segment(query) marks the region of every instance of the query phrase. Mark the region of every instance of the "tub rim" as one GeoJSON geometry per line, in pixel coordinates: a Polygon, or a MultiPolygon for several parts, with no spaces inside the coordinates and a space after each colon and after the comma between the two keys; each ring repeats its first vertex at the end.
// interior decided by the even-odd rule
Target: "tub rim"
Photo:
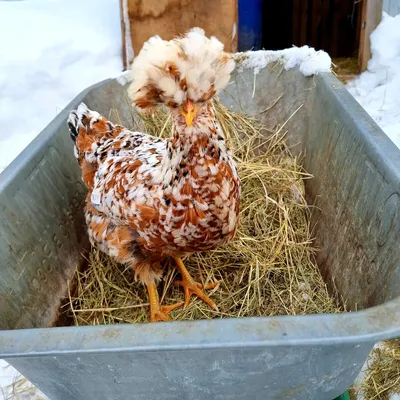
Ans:
{"type": "MultiPolygon", "coordinates": [[[[241,348],[288,346],[313,346],[356,345],[363,343],[372,343],[400,336],[400,296],[385,303],[359,311],[336,314],[317,314],[290,316],[280,316],[187,321],[176,321],[154,324],[148,323],[69,327],[38,328],[11,330],[0,330],[0,357],[5,358],[36,356],[51,356],[68,354],[204,349],[241,348]]],[[[315,78],[337,99],[343,113],[354,122],[364,139],[365,150],[374,162],[376,167],[386,179],[392,181],[398,186],[400,181],[400,151],[338,80],[330,73],[320,73],[315,78]]],[[[12,162],[0,175],[0,191],[7,186],[26,165],[34,159],[46,143],[52,139],[53,132],[65,123],[69,110],[77,106],[87,94],[97,87],[116,79],[108,79],[91,86],[83,91],[70,102],[12,162]]]]}

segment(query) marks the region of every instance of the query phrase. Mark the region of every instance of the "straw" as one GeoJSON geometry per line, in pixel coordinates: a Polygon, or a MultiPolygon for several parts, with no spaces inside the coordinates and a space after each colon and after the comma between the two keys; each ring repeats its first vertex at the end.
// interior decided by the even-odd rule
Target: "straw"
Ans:
{"type": "MultiPolygon", "coordinates": [[[[272,132],[263,127],[256,118],[236,113],[225,107],[217,100],[215,104],[218,119],[234,154],[242,184],[241,208],[239,229],[235,241],[211,251],[196,254],[183,261],[194,279],[205,284],[216,281],[220,282],[218,286],[207,292],[217,305],[219,310],[213,310],[193,296],[187,309],[179,308],[170,315],[175,320],[188,320],[218,318],[309,314],[342,312],[343,308],[335,303],[335,293],[329,293],[315,261],[315,250],[310,232],[309,208],[304,197],[304,180],[313,178],[302,168],[301,159],[293,156],[286,143],[287,122],[293,114],[272,132]]],[[[88,257],[88,266],[82,271],[76,270],[68,298],[62,310],[71,316],[71,323],[78,325],[88,325],[147,322],[149,314],[148,300],[146,288],[138,282],[134,282],[132,270],[129,265],[119,265],[112,259],[93,248],[88,257]]],[[[168,136],[172,130],[168,110],[162,109],[151,115],[140,115],[132,111],[132,128],[158,136],[168,136]]],[[[183,290],[171,284],[178,276],[173,260],[166,260],[164,264],[164,278],[157,288],[164,304],[170,304],[183,301],[183,290]]],[[[274,106],[282,97],[281,95],[264,113],[273,112],[274,106]]],[[[110,116],[119,117],[115,110],[111,110],[110,116]]]]}
{"type": "Polygon", "coordinates": [[[368,366],[366,371],[366,375],[359,387],[355,387],[354,391],[369,400],[390,400],[394,394],[400,394],[400,339],[394,339],[380,344],[376,347],[374,349],[370,355],[368,362],[368,366]]]}

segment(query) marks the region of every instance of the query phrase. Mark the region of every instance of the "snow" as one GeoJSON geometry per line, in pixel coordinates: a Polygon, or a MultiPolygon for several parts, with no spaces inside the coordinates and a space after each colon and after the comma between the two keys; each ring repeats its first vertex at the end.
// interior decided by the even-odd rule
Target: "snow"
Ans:
{"type": "Polygon", "coordinates": [[[122,70],[120,17],[118,0],[30,0],[26,1],[0,1],[0,127],[0,173],[79,92],[87,87],[104,79],[118,76],[122,70]]]}
{"type": "Polygon", "coordinates": [[[269,64],[276,62],[281,62],[284,66],[285,70],[289,70],[298,66],[301,73],[306,76],[311,76],[319,73],[320,72],[329,72],[331,69],[331,58],[325,51],[318,51],[308,46],[304,46],[300,47],[294,47],[287,49],[275,51],[267,50],[249,51],[242,53],[236,53],[235,57],[239,65],[239,72],[246,68],[253,68],[255,75],[269,64]]]}
{"type": "Polygon", "coordinates": [[[23,378],[18,372],[18,371],[11,366],[3,360],[0,360],[0,399],[9,400],[45,400],[48,398],[36,388],[28,381],[23,378]]]}
{"type": "MultiPolygon", "coordinates": [[[[104,79],[119,76],[122,70],[120,14],[119,16],[119,0],[30,0],[26,1],[0,1],[0,173],[74,97],[87,87],[104,79]]],[[[17,371],[0,359],[0,399],[41,399],[45,397],[27,382],[23,383],[24,393],[14,395],[9,385],[21,378],[17,371]]]]}
{"type": "MultiPolygon", "coordinates": [[[[128,74],[120,75],[122,68],[119,0],[38,0],[0,1],[0,127],[0,173],[77,94],[90,85],[107,78],[117,77],[121,83],[126,82],[128,74]]],[[[400,148],[400,29],[400,15],[393,17],[384,14],[383,21],[371,36],[372,58],[365,73],[348,85],[348,89],[395,143],[400,148]]],[[[256,74],[270,63],[281,62],[286,70],[298,67],[305,77],[331,70],[331,59],[327,53],[304,46],[277,51],[261,51],[236,53],[235,57],[239,63],[239,69],[252,68],[256,74]]],[[[21,375],[4,361],[0,359],[0,399],[45,399],[44,395],[25,381],[26,393],[15,396],[9,386],[21,379],[21,375]]],[[[129,31],[126,38],[130,42],[129,31]]],[[[134,57],[130,52],[128,58],[134,57]]]]}
{"type": "Polygon", "coordinates": [[[350,92],[365,109],[395,144],[400,148],[400,28],[400,14],[393,18],[384,12],[382,21],[370,37],[372,57],[368,64],[368,69],[355,80],[349,83],[347,87],[350,92]]]}

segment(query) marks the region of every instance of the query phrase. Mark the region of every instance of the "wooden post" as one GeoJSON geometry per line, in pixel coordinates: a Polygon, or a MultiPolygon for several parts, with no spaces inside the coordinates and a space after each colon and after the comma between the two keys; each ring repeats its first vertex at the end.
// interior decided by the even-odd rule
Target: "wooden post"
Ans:
{"type": "Polygon", "coordinates": [[[371,57],[370,35],[375,29],[381,21],[382,18],[383,0],[362,0],[361,29],[360,35],[359,56],[359,66],[360,72],[366,71],[368,62],[371,57]]]}
{"type": "Polygon", "coordinates": [[[184,0],[120,0],[121,14],[121,23],[123,39],[124,63],[126,67],[131,60],[127,59],[126,53],[128,45],[127,41],[129,37],[126,33],[130,31],[130,37],[134,53],[138,54],[144,42],[154,35],[158,35],[167,40],[184,33],[192,27],[199,27],[204,29],[207,36],[216,36],[225,46],[225,52],[237,51],[237,42],[238,0],[204,0],[200,1],[184,0]]]}
{"type": "Polygon", "coordinates": [[[122,44],[123,66],[124,70],[127,70],[130,66],[133,60],[133,51],[131,38],[129,34],[130,30],[129,23],[129,16],[128,11],[127,0],[119,0],[120,10],[121,33],[122,35],[122,44]]]}
{"type": "Polygon", "coordinates": [[[122,45],[123,66],[123,67],[125,71],[128,67],[127,57],[126,40],[126,27],[124,19],[124,13],[125,13],[123,0],[119,0],[120,12],[120,21],[121,25],[122,45]]]}

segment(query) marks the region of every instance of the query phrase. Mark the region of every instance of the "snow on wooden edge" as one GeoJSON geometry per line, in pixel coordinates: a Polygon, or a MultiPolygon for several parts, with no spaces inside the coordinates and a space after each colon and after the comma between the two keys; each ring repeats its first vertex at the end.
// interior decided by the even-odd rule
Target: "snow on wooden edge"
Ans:
{"type": "Polygon", "coordinates": [[[330,72],[332,63],[330,56],[325,51],[316,51],[315,49],[308,46],[303,46],[301,47],[295,47],[287,49],[275,51],[268,50],[250,51],[234,54],[234,58],[238,65],[239,72],[241,72],[245,69],[249,68],[254,69],[254,74],[258,74],[261,70],[271,63],[276,62],[281,62],[284,66],[285,70],[289,70],[293,68],[298,67],[301,73],[306,76],[310,76],[318,74],[320,72],[330,72]]]}

